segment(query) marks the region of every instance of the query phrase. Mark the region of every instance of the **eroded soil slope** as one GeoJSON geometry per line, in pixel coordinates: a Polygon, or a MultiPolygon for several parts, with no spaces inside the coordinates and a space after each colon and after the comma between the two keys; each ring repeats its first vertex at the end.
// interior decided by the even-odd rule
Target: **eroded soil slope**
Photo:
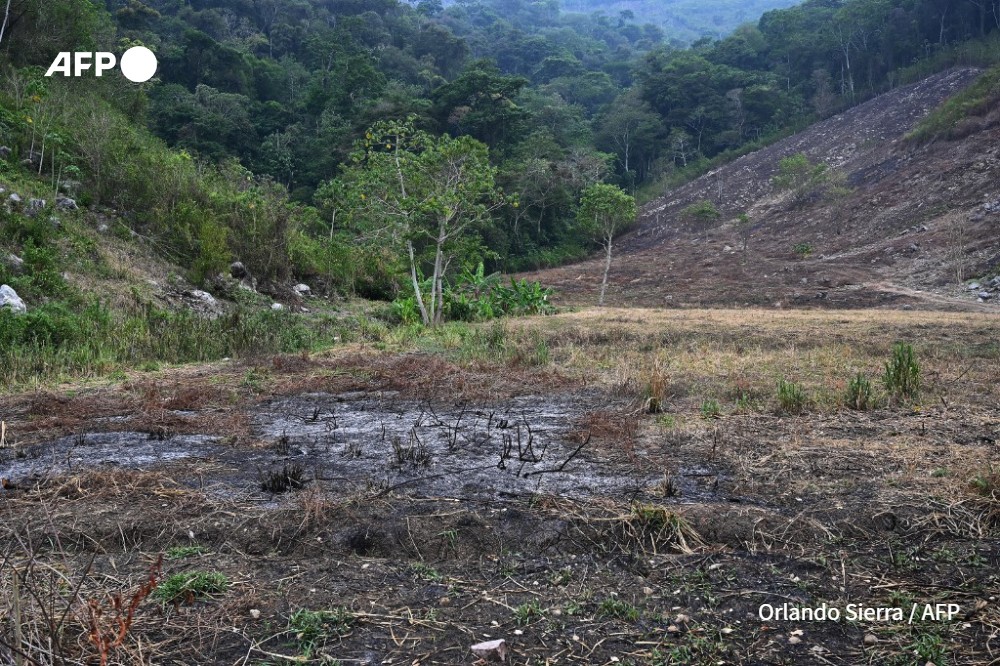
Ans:
{"type": "MultiPolygon", "coordinates": [[[[979,303],[979,290],[970,290],[967,280],[992,275],[1000,260],[1000,127],[992,120],[964,139],[916,146],[904,139],[918,121],[941,102],[976,79],[977,69],[956,69],[892,91],[768,147],[727,164],[643,207],[636,228],[620,239],[610,281],[608,302],[613,305],[679,306],[758,306],[899,307],[906,305],[938,309],[991,309],[1000,294],[979,303]],[[836,188],[813,196],[777,191],[771,183],[782,158],[804,152],[812,162],[829,164],[836,188]],[[690,204],[710,200],[723,215],[717,221],[707,223],[686,219],[682,212],[690,204]],[[745,251],[735,217],[746,212],[752,225],[745,251]],[[812,251],[806,258],[794,248],[805,245],[812,251]]],[[[540,272],[530,276],[556,288],[564,302],[595,303],[602,267],[597,259],[579,264],[540,272]]]]}

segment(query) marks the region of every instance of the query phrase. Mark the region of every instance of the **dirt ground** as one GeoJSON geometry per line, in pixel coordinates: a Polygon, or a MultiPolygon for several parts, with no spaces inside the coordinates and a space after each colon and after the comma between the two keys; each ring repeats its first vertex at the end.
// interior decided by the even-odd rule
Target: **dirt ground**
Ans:
{"type": "Polygon", "coordinates": [[[84,383],[0,398],[7,447],[1,450],[0,664],[473,664],[472,643],[505,638],[514,664],[992,664],[1000,657],[1000,450],[1000,347],[996,315],[917,312],[658,310],[593,310],[472,327],[455,325],[417,336],[399,333],[317,354],[160,370],[108,384],[84,383]],[[921,397],[853,411],[842,404],[847,380],[862,371],[877,389],[894,341],[912,342],[920,365],[921,397]],[[839,622],[760,617],[761,605],[840,609],[839,622]],[[222,574],[222,582],[166,594],[177,573],[222,574]],[[903,611],[905,618],[846,619],[849,605],[903,611]],[[782,379],[802,389],[802,403],[782,404],[775,388],[782,379]],[[957,604],[952,618],[923,616],[925,604],[957,604]]]}

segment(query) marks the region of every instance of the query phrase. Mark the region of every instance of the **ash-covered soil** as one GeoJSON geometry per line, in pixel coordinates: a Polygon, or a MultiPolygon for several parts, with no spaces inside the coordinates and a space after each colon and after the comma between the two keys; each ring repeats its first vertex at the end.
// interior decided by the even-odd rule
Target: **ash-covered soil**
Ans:
{"type": "Polygon", "coordinates": [[[508,350],[549,348],[544,361],[470,359],[465,347],[448,352],[433,333],[423,344],[437,351],[352,349],[317,355],[172,369],[106,386],[79,386],[0,399],[8,447],[0,452],[0,663],[99,664],[128,664],[477,664],[469,646],[491,638],[505,638],[513,664],[990,664],[1000,638],[1000,472],[1000,413],[994,316],[899,312],[872,322],[869,313],[662,311],[579,312],[506,324],[508,350]],[[924,379],[920,402],[884,402],[860,412],[842,406],[843,378],[881,366],[889,341],[914,340],[924,379]],[[913,622],[874,617],[821,621],[760,617],[761,606],[816,607],[920,610],[913,622]],[[198,573],[225,577],[212,589],[192,588],[168,599],[141,593],[151,571],[161,590],[198,573]],[[809,397],[799,411],[784,410],[774,395],[776,376],[796,382],[809,397]],[[957,605],[953,617],[923,617],[927,604],[957,605]]]}

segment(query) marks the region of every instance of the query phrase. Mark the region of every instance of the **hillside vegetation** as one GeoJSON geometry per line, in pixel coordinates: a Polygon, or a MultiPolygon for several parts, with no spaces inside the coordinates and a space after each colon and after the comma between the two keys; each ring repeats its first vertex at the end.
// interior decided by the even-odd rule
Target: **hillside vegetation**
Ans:
{"type": "MultiPolygon", "coordinates": [[[[346,334],[305,303],[301,294],[367,297],[394,303],[381,312],[386,322],[473,320],[548,309],[544,286],[500,281],[492,272],[552,266],[579,259],[606,241],[580,224],[580,201],[604,183],[647,198],[911,78],[958,63],[986,65],[996,58],[996,18],[972,2],[944,11],[935,3],[862,0],[840,3],[812,2],[768,13],[721,40],[704,39],[685,49],[665,42],[664,30],[631,18],[573,14],[547,3],[466,2],[445,7],[429,0],[412,6],[389,0],[327,0],[323,2],[203,2],[192,6],[132,0],[102,6],[87,0],[14,1],[0,48],[3,59],[0,95],[0,187],[21,200],[3,205],[0,278],[27,300],[30,319],[3,317],[10,380],[72,372],[106,372],[162,357],[163,327],[189,328],[178,308],[247,313],[236,320],[252,330],[299,331],[275,344],[284,349],[320,346],[346,334]],[[147,84],[131,84],[116,74],[85,81],[42,76],[57,51],[68,49],[122,49],[137,42],[149,45],[160,57],[159,75],[147,84]],[[134,327],[138,343],[115,347],[113,330],[134,327]]],[[[990,102],[984,92],[968,103],[956,101],[941,122],[951,128],[990,102]]],[[[237,343],[208,346],[174,360],[241,353],[237,343]]],[[[247,332],[241,340],[272,340],[283,336],[247,332]]],[[[686,214],[717,216],[704,205],[686,214]]],[[[730,203],[716,201],[714,209],[728,215],[730,203]]]]}

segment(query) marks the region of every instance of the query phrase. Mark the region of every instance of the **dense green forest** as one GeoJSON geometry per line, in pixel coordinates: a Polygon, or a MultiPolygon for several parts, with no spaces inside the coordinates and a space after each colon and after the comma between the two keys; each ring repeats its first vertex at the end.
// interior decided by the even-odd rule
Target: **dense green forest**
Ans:
{"type": "MultiPolygon", "coordinates": [[[[12,0],[0,42],[3,84],[0,96],[0,138],[13,152],[1,165],[6,179],[25,166],[50,185],[78,181],[81,204],[115,208],[130,227],[201,282],[239,258],[265,283],[304,278],[329,289],[391,299],[440,268],[445,281],[482,261],[488,269],[517,270],[579,259],[601,241],[577,228],[577,208],[585,190],[603,181],[648,197],[707,168],[916,76],[958,62],[985,64],[996,58],[1000,3],[988,0],[812,0],[788,9],[771,11],[720,40],[703,38],[684,48],[654,25],[638,23],[628,11],[615,16],[563,12],[555,0],[464,0],[445,6],[440,1],[356,0],[121,0],[12,0]],[[397,228],[396,244],[381,242],[368,191],[379,152],[394,152],[416,135],[425,139],[406,153],[415,163],[442,137],[464,137],[467,154],[486,159],[481,200],[474,202],[475,220],[441,255],[434,226],[397,228]],[[161,61],[157,79],[138,86],[116,76],[74,81],[41,76],[58,51],[99,48],[117,51],[137,43],[149,46],[161,61]],[[388,121],[410,128],[384,145],[371,142],[372,128],[388,121]]],[[[415,205],[406,213],[436,219],[438,198],[415,205]]]]}

